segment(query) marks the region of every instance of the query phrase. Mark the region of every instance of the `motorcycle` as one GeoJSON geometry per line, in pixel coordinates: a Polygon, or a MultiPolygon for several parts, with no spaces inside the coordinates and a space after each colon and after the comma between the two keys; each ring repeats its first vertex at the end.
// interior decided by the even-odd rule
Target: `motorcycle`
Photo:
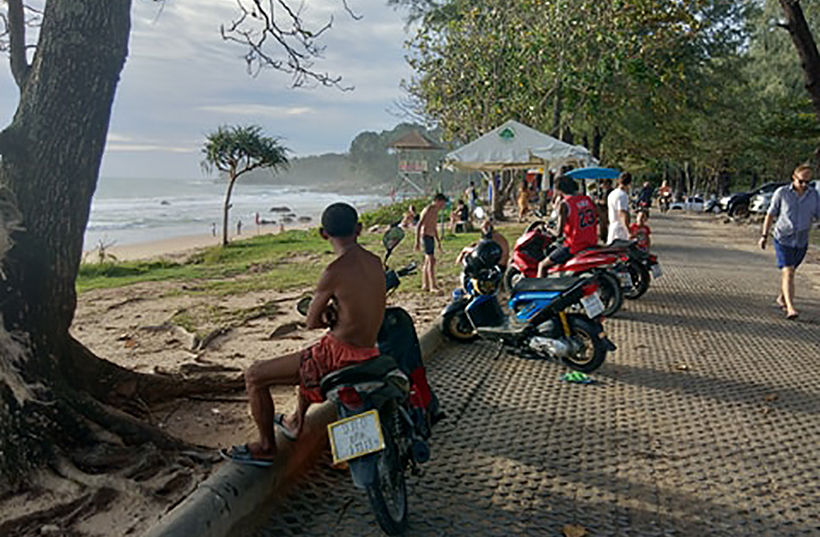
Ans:
{"type": "MultiPolygon", "coordinates": [[[[419,465],[430,460],[430,449],[428,443],[432,427],[443,415],[438,408],[438,402],[427,383],[418,339],[411,316],[401,307],[388,307],[377,338],[380,355],[367,361],[332,372],[321,379],[320,388],[324,397],[335,405],[339,419],[327,426],[334,465],[347,462],[355,486],[366,491],[373,512],[382,530],[389,535],[400,535],[406,530],[408,509],[405,473],[408,469],[415,474],[419,473],[419,465]]],[[[388,294],[397,289],[401,277],[415,272],[415,262],[399,270],[387,269],[385,273],[388,294]]],[[[386,249],[385,262],[404,236],[402,228],[393,225],[382,239],[386,249]]],[[[304,297],[296,307],[305,316],[309,308],[311,297],[304,297]]]]}
{"type": "Polygon", "coordinates": [[[592,247],[589,251],[605,252],[620,255],[622,264],[628,270],[631,282],[631,286],[623,286],[624,298],[632,300],[639,298],[645,294],[649,287],[651,279],[656,279],[662,277],[662,268],[656,255],[638,248],[636,241],[630,240],[616,240],[609,244],[592,247]]]}
{"type": "Polygon", "coordinates": [[[498,341],[519,353],[539,358],[557,358],[570,367],[583,372],[595,371],[604,361],[607,353],[616,349],[603,330],[600,317],[605,308],[598,295],[597,274],[589,274],[559,278],[524,278],[513,286],[508,304],[510,314],[503,313],[498,300],[498,289],[503,275],[498,265],[502,251],[495,241],[483,239],[465,259],[462,277],[463,287],[454,290],[452,302],[441,313],[441,329],[446,336],[459,342],[468,342],[480,338],[498,341]],[[585,314],[566,312],[573,307],[583,310],[585,314]]]}
{"type": "Polygon", "coordinates": [[[667,193],[665,194],[661,194],[658,199],[658,202],[661,213],[665,213],[669,211],[670,206],[672,199],[671,193],[667,193]]]}
{"type": "MultiPolygon", "coordinates": [[[[632,287],[633,281],[621,255],[608,252],[598,252],[585,250],[577,254],[565,263],[551,266],[548,271],[549,277],[576,275],[588,272],[597,276],[600,298],[604,305],[604,315],[609,317],[615,314],[623,304],[624,294],[623,289],[632,287]]],[[[531,224],[516,242],[512,250],[511,262],[504,276],[504,285],[507,290],[511,290],[520,279],[527,278],[536,278],[538,270],[538,265],[557,245],[555,236],[547,230],[546,224],[540,220],[531,224]]]]}

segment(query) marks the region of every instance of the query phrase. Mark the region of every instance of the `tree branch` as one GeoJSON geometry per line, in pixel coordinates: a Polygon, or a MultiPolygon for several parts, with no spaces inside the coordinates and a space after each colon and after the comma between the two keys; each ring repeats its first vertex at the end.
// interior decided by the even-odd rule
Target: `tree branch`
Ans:
{"type": "MultiPolygon", "coordinates": [[[[246,46],[248,50],[245,56],[249,72],[254,75],[266,66],[293,75],[293,87],[304,86],[311,82],[327,86],[334,86],[344,91],[352,90],[352,87],[341,85],[342,77],[313,70],[313,58],[320,58],[325,48],[317,43],[317,39],[332,26],[333,20],[332,16],[325,25],[317,29],[310,29],[304,26],[301,9],[295,10],[284,0],[237,0],[239,13],[230,25],[220,27],[222,39],[246,46]],[[279,46],[274,49],[284,52],[282,57],[276,57],[269,52],[268,47],[269,38],[279,46]]],[[[362,19],[351,10],[346,0],[342,0],[345,11],[355,20],[362,19]]]]}
{"type": "Polygon", "coordinates": [[[9,34],[10,64],[12,73],[18,88],[22,89],[28,77],[30,67],[27,61],[26,56],[25,30],[26,26],[24,7],[22,0],[7,0],[8,8],[8,17],[7,21],[9,34]]]}

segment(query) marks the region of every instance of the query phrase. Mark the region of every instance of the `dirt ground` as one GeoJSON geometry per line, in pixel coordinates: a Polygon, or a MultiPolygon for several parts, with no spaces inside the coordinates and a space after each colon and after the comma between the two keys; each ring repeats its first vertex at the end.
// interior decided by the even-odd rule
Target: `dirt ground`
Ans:
{"type": "MultiPolygon", "coordinates": [[[[72,333],[98,355],[135,371],[160,374],[182,373],[193,382],[204,375],[222,375],[236,380],[251,363],[299,350],[320,337],[320,332],[303,329],[294,305],[309,289],[286,292],[252,292],[218,298],[198,292],[194,284],[177,282],[149,282],[116,289],[98,289],[80,295],[72,333]]],[[[54,523],[33,522],[29,532],[15,535],[139,535],[187,495],[210,473],[217,456],[169,476],[162,473],[135,483],[133,476],[91,476],[69,469],[47,470],[33,479],[28,493],[0,499],[0,530],[6,521],[81,501],[68,517],[55,510],[54,523]],[[101,496],[99,490],[116,491],[101,496]],[[89,493],[96,486],[98,493],[89,493]]],[[[243,388],[226,394],[181,398],[150,409],[149,421],[176,437],[213,450],[254,439],[255,433],[243,388]]],[[[684,216],[711,230],[716,240],[749,249],[757,248],[759,224],[725,222],[723,218],[710,216],[684,216]]],[[[392,299],[410,312],[420,335],[429,327],[448,300],[447,294],[432,295],[416,292],[392,299]]],[[[277,410],[290,411],[294,404],[294,388],[283,387],[272,390],[277,410]]],[[[813,285],[820,285],[820,251],[812,249],[801,272],[812,276],[813,285]]],[[[168,465],[169,461],[156,460],[156,465],[168,465]]],[[[454,282],[445,282],[442,288],[449,289],[454,282]]]]}
{"type": "MultiPolygon", "coordinates": [[[[217,375],[234,382],[251,363],[300,350],[319,338],[323,332],[306,330],[294,305],[309,289],[286,292],[252,292],[217,298],[198,292],[194,284],[177,282],[148,282],[115,289],[98,289],[81,294],[71,333],[99,356],[138,372],[161,374],[181,373],[192,382],[201,377],[217,375]]],[[[196,396],[173,400],[150,409],[148,421],[172,435],[213,452],[213,456],[193,464],[168,461],[159,456],[152,463],[166,469],[144,479],[126,475],[89,476],[73,468],[51,468],[35,476],[25,493],[0,499],[0,534],[6,535],[3,524],[31,517],[29,524],[14,523],[11,535],[100,536],[141,534],[206,478],[220,460],[216,449],[255,440],[256,432],[250,416],[243,387],[225,394],[196,396]],[[101,497],[90,490],[114,490],[101,497]]],[[[447,296],[416,293],[403,294],[388,303],[399,303],[412,314],[421,335],[445,305],[447,296]]],[[[277,387],[272,390],[277,411],[290,412],[295,404],[295,387],[277,387]]]]}

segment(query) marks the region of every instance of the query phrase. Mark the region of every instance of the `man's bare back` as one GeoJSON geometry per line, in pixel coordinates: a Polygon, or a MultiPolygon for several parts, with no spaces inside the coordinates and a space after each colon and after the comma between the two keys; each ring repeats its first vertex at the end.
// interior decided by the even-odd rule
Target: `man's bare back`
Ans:
{"type": "Polygon", "coordinates": [[[341,341],[357,347],[373,347],[376,343],[386,304],[386,291],[384,269],[380,258],[354,243],[334,261],[329,264],[319,281],[307,320],[308,328],[329,327],[334,337],[341,341]],[[323,313],[330,304],[335,309],[336,319],[329,319],[323,313]]]}

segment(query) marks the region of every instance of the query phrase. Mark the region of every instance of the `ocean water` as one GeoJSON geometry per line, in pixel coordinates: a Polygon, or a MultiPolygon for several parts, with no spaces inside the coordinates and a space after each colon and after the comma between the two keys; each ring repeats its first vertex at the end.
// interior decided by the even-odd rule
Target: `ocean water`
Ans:
{"type": "MultiPolygon", "coordinates": [[[[221,233],[222,209],[227,183],[209,178],[191,179],[123,178],[101,177],[92,202],[91,213],[84,240],[84,249],[94,249],[101,239],[107,244],[125,245],[147,242],[182,236],[211,234],[212,224],[216,224],[217,234],[221,233]]],[[[271,212],[270,208],[286,206],[299,217],[306,216],[316,222],[325,206],[340,200],[349,203],[361,211],[375,207],[388,201],[385,196],[339,194],[311,191],[297,186],[242,184],[240,177],[234,188],[231,199],[232,206],[229,215],[231,233],[235,232],[238,219],[243,222],[243,233],[255,230],[254,219],[256,212],[264,219],[280,221],[282,213],[271,212]]]]}

